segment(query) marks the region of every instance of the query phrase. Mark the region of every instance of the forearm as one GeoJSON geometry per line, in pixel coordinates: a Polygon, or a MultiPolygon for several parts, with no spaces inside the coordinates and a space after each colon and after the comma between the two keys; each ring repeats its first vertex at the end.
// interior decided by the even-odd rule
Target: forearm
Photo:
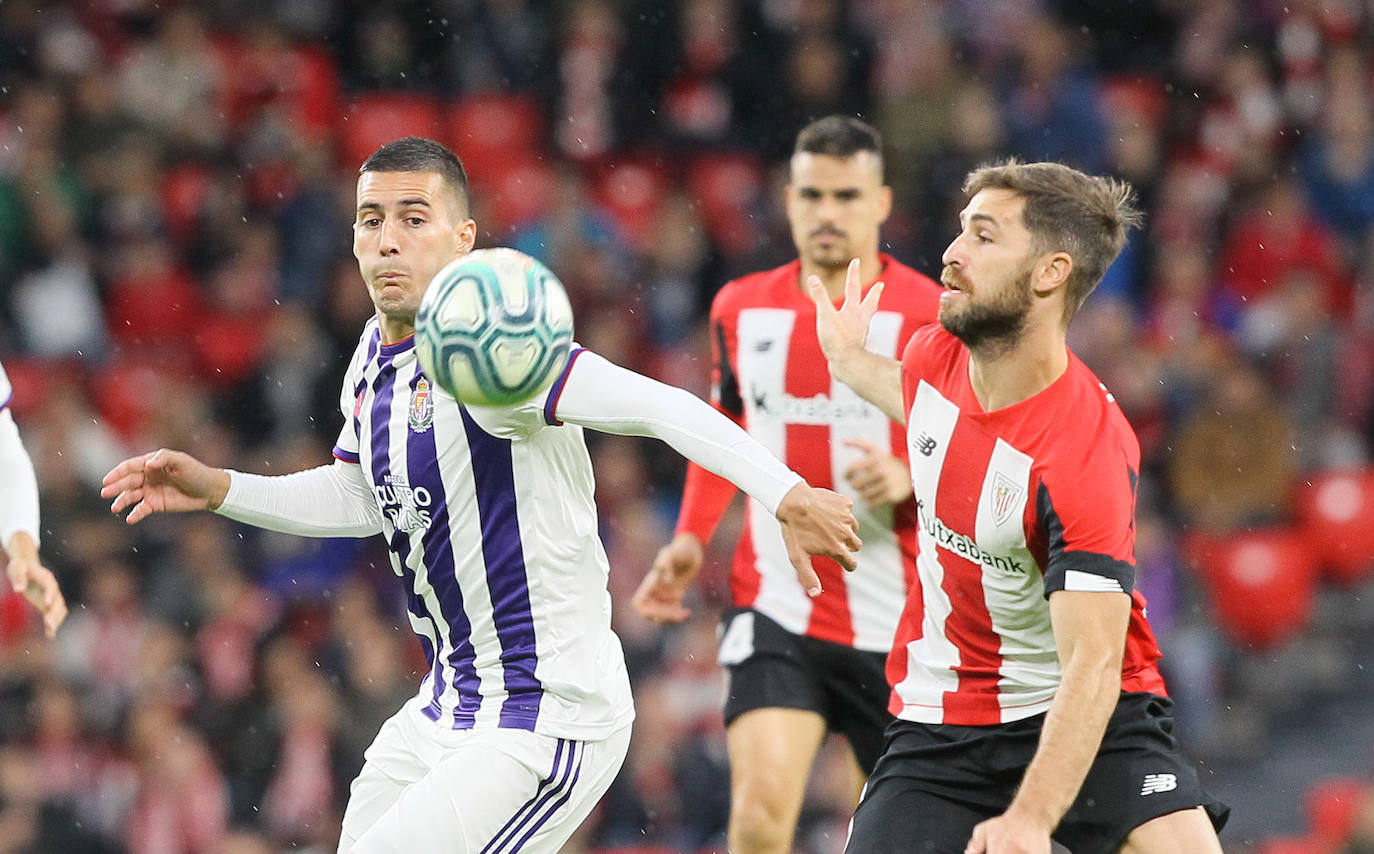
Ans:
{"type": "Polygon", "coordinates": [[[693,394],[618,367],[589,352],[582,355],[571,374],[558,405],[558,417],[564,421],[610,433],[658,438],[700,466],[731,481],[774,513],[785,494],[802,480],[735,423],[693,394]]]}
{"type": "Polygon", "coordinates": [[[0,541],[12,558],[16,555],[8,551],[17,532],[26,532],[36,549],[39,538],[39,494],[32,462],[22,443],[16,426],[9,411],[0,412],[0,541]]]}
{"type": "Polygon", "coordinates": [[[900,362],[858,347],[851,347],[828,361],[832,376],[852,389],[863,398],[900,424],[906,424],[906,415],[903,405],[900,362]]]}
{"type": "Polygon", "coordinates": [[[333,464],[281,476],[263,476],[231,471],[228,493],[215,512],[234,520],[270,530],[311,537],[364,537],[382,532],[382,520],[378,509],[364,482],[346,467],[357,468],[353,463],[337,462],[333,464]]]}
{"type": "Polygon", "coordinates": [[[1007,813],[1020,813],[1042,823],[1050,830],[1056,827],[1075,799],[1100,747],[1107,723],[1120,697],[1121,677],[1119,657],[1086,653],[1065,666],[1059,689],[1047,714],[1037,749],[1007,813]]]}

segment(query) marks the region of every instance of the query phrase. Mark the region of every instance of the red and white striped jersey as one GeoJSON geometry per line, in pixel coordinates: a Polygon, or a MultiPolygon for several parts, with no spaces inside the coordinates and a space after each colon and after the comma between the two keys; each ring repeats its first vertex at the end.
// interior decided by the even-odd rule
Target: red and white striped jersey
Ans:
{"type": "MultiPolygon", "coordinates": [[[[863,452],[844,444],[845,439],[864,439],[905,459],[904,430],[833,377],[817,340],[815,306],[800,285],[800,260],[787,265],[730,282],[716,295],[711,312],[713,355],[712,402],[811,484],[853,497],[863,545],[855,573],[846,573],[830,559],[814,559],[824,592],[813,601],[805,594],[789,561],[776,519],[755,501],[748,502],[746,527],[737,547],[730,579],[735,605],[754,608],[792,632],[871,651],[889,652],[915,563],[914,502],[868,509],[844,480],[843,473],[863,452]]],[[[866,345],[875,352],[897,358],[916,328],[936,320],[941,288],[929,278],[883,254],[884,291],[866,345]]],[[[736,490],[728,482],[691,465],[678,527],[707,541],[736,490]]]]}
{"type": "Polygon", "coordinates": [[[1057,590],[1130,592],[1133,600],[1123,663],[1123,690],[1166,693],[1156,662],[1161,655],[1144,614],[1145,599],[1134,590],[1134,509],[1140,454],[1137,438],[1106,387],[1070,351],[1068,370],[1045,390],[1015,405],[985,413],[978,403],[969,378],[969,350],[943,327],[933,325],[912,337],[902,358],[904,405],[908,412],[907,439],[918,515],[918,584],[911,589],[888,665],[893,714],[916,722],[979,725],[1010,722],[1047,711],[1060,682],[1060,669],[1047,598],[1057,590]]]}

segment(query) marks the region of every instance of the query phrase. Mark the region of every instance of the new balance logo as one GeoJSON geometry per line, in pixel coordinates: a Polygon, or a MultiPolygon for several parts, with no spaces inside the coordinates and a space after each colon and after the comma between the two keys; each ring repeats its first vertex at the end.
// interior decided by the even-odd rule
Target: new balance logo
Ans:
{"type": "Polygon", "coordinates": [[[924,456],[930,457],[933,453],[937,445],[937,441],[925,433],[921,433],[913,446],[924,456]]]}
{"type": "Polygon", "coordinates": [[[1177,775],[1166,773],[1158,774],[1148,774],[1144,777],[1142,789],[1140,794],[1143,796],[1171,791],[1177,788],[1177,775]]]}

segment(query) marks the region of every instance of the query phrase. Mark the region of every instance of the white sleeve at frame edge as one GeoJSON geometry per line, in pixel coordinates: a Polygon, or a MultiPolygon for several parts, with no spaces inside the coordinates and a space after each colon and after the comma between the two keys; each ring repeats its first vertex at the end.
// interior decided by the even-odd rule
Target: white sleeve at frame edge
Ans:
{"type": "Polygon", "coordinates": [[[39,531],[40,520],[38,487],[32,461],[23,444],[9,408],[0,409],[0,548],[6,547],[15,532],[27,531],[38,545],[40,540],[39,531]]]}
{"type": "Polygon", "coordinates": [[[356,464],[338,460],[333,463],[287,475],[267,476],[230,471],[230,487],[222,504],[215,512],[230,519],[270,530],[310,537],[365,537],[383,532],[381,514],[356,464]]]}

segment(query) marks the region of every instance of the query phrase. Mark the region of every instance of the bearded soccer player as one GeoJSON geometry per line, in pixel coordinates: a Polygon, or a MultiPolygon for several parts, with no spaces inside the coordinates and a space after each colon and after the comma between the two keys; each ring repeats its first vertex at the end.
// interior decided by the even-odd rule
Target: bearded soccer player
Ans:
{"type": "Polygon", "coordinates": [[[1140,454],[1137,439],[1111,394],[1066,346],[1067,325],[1122,247],[1136,220],[1129,186],[1051,163],[1012,162],[972,171],[959,233],[945,252],[939,323],[912,336],[899,362],[864,347],[882,288],[861,294],[858,266],[851,267],[845,302],[837,311],[821,283],[811,283],[820,337],[834,374],[906,427],[919,527],[918,574],[887,666],[896,721],[856,813],[847,850],[856,854],[921,851],[942,854],[1048,854],[1052,838],[1076,854],[1221,854],[1217,835],[1229,810],[1206,794],[1174,738],[1171,704],[1156,664],[1160,653],[1145,617],[1143,597],[1134,592],[1134,511],[1140,454]]]}
{"type": "MultiPolygon", "coordinates": [[[[916,329],[935,320],[940,290],[936,283],[879,251],[879,231],[891,208],[891,190],[884,185],[880,137],[873,128],[854,118],[831,115],[801,130],[791,160],[786,210],[799,257],[787,265],[729,282],[717,295],[712,306],[713,403],[811,483],[831,487],[855,499],[864,549],[858,572],[846,576],[826,562],[817,562],[825,592],[812,600],[797,585],[775,521],[763,507],[751,503],[732,569],[733,608],[725,614],[719,661],[730,670],[730,687],[724,710],[731,772],[730,850],[736,854],[785,854],[790,851],[810,769],[828,730],[845,734],[854,756],[853,799],[882,751],[884,729],[891,721],[884,667],[914,564],[915,517],[901,428],[831,377],[815,334],[815,308],[803,287],[811,275],[822,281],[829,299],[842,299],[848,259],[860,258],[860,280],[888,282],[866,342],[875,351],[895,358],[916,329]]],[[[661,550],[633,602],[650,619],[675,622],[688,616],[682,600],[703,564],[703,549],[736,492],[732,483],[690,465],[675,539],[661,550]]]]}
{"type": "Polygon", "coordinates": [[[622,369],[578,347],[552,387],[519,406],[483,408],[462,405],[419,372],[413,338],[416,310],[434,274],[473,247],[475,235],[463,165],[450,150],[431,140],[408,138],[384,145],[363,164],[357,186],[353,250],[377,312],[365,327],[344,381],[340,403],[343,422],[332,464],[284,476],[266,477],[212,468],[181,452],[162,450],[126,460],[107,475],[102,493],[134,524],[154,512],[208,509],[259,527],[310,536],[386,536],[394,571],[403,581],[410,621],[431,665],[414,698],[385,723],[367,753],[344,814],[339,852],[365,854],[558,852],[611,783],[625,756],[633,712],[622,647],[610,627],[607,560],[599,538],[593,479],[581,428],[655,437],[730,478],[777,514],[804,586],[818,587],[808,556],[826,553],[851,569],[859,543],[847,498],[808,486],[738,427],[695,396],[622,369]]]}

